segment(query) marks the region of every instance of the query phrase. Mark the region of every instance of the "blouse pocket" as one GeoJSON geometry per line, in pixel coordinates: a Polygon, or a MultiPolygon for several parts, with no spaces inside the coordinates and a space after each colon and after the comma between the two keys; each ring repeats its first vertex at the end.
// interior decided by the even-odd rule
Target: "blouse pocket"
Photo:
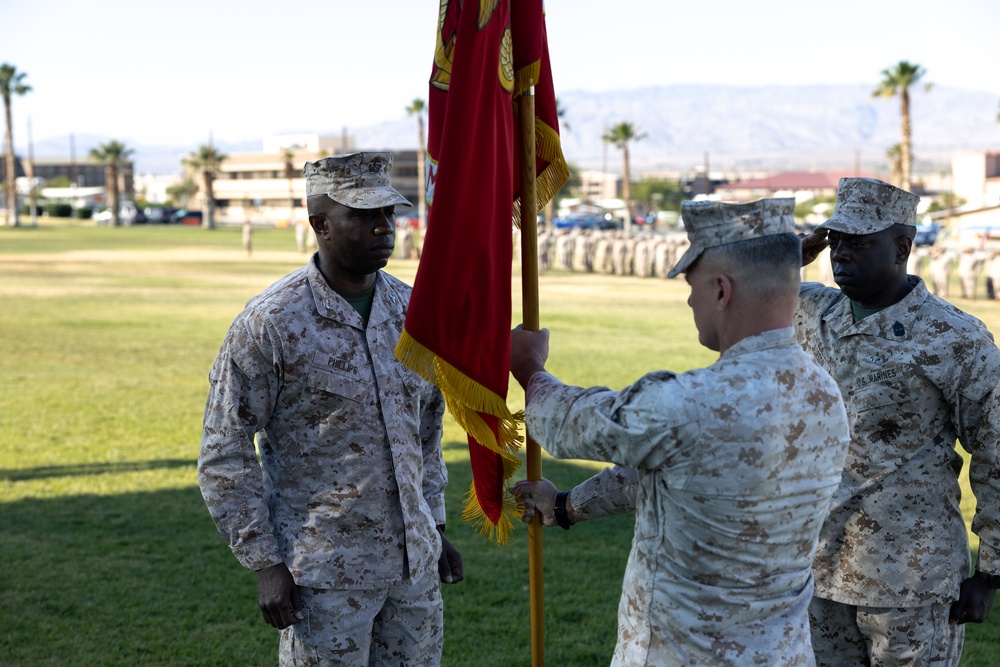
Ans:
{"type": "Polygon", "coordinates": [[[314,395],[317,402],[330,402],[334,404],[334,410],[338,404],[344,407],[360,403],[364,392],[364,388],[357,378],[337,373],[322,367],[315,366],[310,369],[307,381],[308,391],[314,395]]]}
{"type": "Polygon", "coordinates": [[[920,439],[913,437],[914,431],[919,430],[919,417],[912,402],[908,385],[902,374],[895,374],[892,379],[871,383],[856,389],[850,402],[852,409],[852,449],[861,446],[864,452],[856,452],[872,462],[885,462],[902,460],[910,454],[909,450],[920,439]]]}

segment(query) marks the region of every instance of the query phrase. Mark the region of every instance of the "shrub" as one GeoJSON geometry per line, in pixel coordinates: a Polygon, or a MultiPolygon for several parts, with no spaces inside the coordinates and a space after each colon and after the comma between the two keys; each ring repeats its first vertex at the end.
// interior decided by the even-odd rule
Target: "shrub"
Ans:
{"type": "Polygon", "coordinates": [[[48,215],[52,217],[67,218],[71,217],[73,212],[73,207],[69,204],[65,203],[52,202],[45,204],[45,210],[48,215]]]}
{"type": "Polygon", "coordinates": [[[77,219],[82,219],[84,220],[91,219],[93,214],[93,209],[89,207],[80,207],[73,210],[73,217],[77,219]]]}

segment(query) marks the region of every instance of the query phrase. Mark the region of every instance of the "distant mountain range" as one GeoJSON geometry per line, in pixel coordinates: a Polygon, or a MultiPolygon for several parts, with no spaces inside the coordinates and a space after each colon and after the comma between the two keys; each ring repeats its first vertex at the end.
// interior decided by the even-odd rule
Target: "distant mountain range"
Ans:
{"type": "MultiPolygon", "coordinates": [[[[629,147],[634,172],[685,170],[708,163],[711,169],[743,172],[780,169],[811,169],[884,168],[887,149],[901,140],[899,100],[871,98],[872,86],[855,85],[777,86],[749,87],[706,85],[676,85],[594,93],[575,90],[558,95],[565,112],[562,131],[564,155],[579,168],[621,172],[621,152],[601,141],[606,127],[626,121],[646,136],[629,147]]],[[[969,150],[1000,150],[1000,122],[996,122],[1000,99],[989,93],[937,86],[926,92],[921,86],[911,89],[915,172],[945,170],[951,153],[969,150]]],[[[362,149],[414,150],[416,146],[416,123],[410,116],[377,125],[347,129],[362,149]]],[[[181,158],[195,147],[134,145],[138,172],[162,174],[178,172],[181,158]]],[[[253,138],[237,143],[217,142],[224,153],[261,152],[261,139],[253,138]]],[[[65,157],[68,153],[65,141],[36,142],[36,156],[65,157]]],[[[109,138],[77,135],[76,146],[95,146],[109,138]]],[[[315,130],[322,134],[340,134],[343,128],[315,130]]]]}

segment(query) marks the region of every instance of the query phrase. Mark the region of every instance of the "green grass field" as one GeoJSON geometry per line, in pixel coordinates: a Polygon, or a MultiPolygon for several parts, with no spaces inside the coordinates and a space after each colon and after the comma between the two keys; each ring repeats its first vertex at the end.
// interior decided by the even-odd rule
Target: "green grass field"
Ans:
{"type": "MultiPolygon", "coordinates": [[[[238,565],[212,524],[196,485],[196,463],[208,372],[229,324],[250,297],[307,259],[296,252],[292,230],[258,229],[251,258],[242,251],[239,228],[134,227],[113,229],[44,220],[38,228],[0,228],[0,552],[0,664],[21,667],[65,665],[176,665],[263,666],[276,664],[277,635],[257,612],[255,576],[238,565]]],[[[715,355],[697,345],[683,282],[551,273],[540,279],[541,323],[552,331],[551,370],[567,382],[621,388],[646,371],[663,368],[681,371],[713,362],[715,355]]],[[[519,525],[510,545],[500,549],[460,521],[462,498],[471,480],[463,434],[449,419],[445,432],[445,455],[449,465],[448,535],[465,557],[466,581],[445,589],[446,639],[443,664],[453,667],[530,665],[526,529],[519,525]]],[[[607,665],[614,645],[617,601],[632,532],[632,517],[623,516],[545,533],[545,644],[548,665],[607,665]]],[[[999,612],[986,625],[969,627],[963,666],[991,666],[1000,649],[999,612]]],[[[565,489],[593,473],[600,464],[544,459],[544,474],[565,489]]],[[[1000,307],[994,302],[956,302],[1000,332],[1000,307]]],[[[412,283],[416,262],[395,260],[387,270],[412,283]]],[[[514,278],[515,322],[520,319],[520,281],[514,278]]],[[[512,384],[510,407],[523,407],[523,394],[512,384]]]]}

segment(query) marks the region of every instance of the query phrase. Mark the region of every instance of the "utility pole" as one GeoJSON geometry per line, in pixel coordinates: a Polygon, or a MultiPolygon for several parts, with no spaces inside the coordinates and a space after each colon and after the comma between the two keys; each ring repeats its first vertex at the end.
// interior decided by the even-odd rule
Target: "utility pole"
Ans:
{"type": "Polygon", "coordinates": [[[31,121],[30,116],[27,121],[28,149],[27,173],[29,189],[29,202],[31,227],[38,227],[37,212],[37,196],[35,179],[34,174],[33,147],[31,121]]]}

